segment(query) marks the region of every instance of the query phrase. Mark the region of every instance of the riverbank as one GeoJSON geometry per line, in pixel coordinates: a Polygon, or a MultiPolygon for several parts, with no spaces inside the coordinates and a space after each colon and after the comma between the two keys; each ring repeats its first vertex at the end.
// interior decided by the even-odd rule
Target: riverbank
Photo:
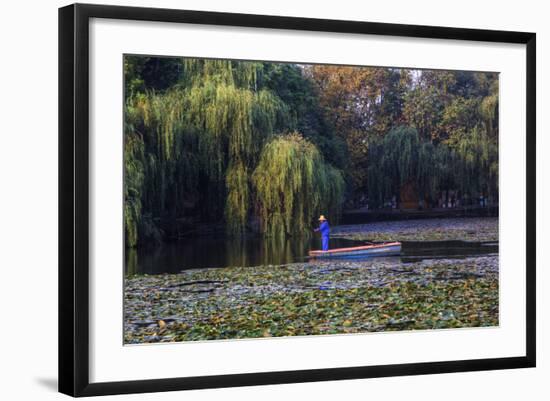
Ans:
{"type": "Polygon", "coordinates": [[[432,241],[455,240],[478,242],[493,241],[498,241],[498,217],[477,217],[475,218],[453,218],[393,221],[379,222],[364,224],[342,225],[334,227],[330,236],[365,241],[432,241]]]}
{"type": "Polygon", "coordinates": [[[475,205],[469,206],[462,206],[451,208],[432,208],[419,210],[417,209],[372,209],[362,208],[342,211],[341,224],[362,224],[386,221],[408,220],[429,219],[456,218],[471,218],[498,217],[499,213],[499,209],[498,205],[490,205],[483,207],[475,205]]]}

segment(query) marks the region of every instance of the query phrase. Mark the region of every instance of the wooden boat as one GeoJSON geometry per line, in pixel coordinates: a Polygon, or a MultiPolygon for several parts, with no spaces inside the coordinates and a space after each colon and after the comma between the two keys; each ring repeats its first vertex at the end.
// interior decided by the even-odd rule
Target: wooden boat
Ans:
{"type": "Polygon", "coordinates": [[[317,250],[308,251],[311,258],[357,258],[372,257],[393,256],[401,254],[401,242],[390,242],[388,243],[374,244],[354,247],[331,249],[327,251],[317,250]]]}

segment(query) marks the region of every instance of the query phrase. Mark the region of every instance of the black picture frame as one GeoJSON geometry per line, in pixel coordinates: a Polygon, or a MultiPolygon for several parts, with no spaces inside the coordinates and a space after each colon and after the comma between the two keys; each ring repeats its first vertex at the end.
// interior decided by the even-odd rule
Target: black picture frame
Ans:
{"type": "Polygon", "coordinates": [[[59,391],[72,396],[86,396],[242,386],[411,375],[535,367],[536,361],[535,274],[536,206],[535,202],[536,70],[536,34],[532,33],[333,20],[164,9],[80,4],[59,8],[59,391]],[[89,18],[151,21],[247,27],[395,36],[524,44],[526,48],[526,149],[527,153],[526,234],[526,333],[525,356],[516,357],[388,365],[255,373],[95,383],[89,382],[89,192],[89,119],[88,115],[89,77],[89,18]]]}

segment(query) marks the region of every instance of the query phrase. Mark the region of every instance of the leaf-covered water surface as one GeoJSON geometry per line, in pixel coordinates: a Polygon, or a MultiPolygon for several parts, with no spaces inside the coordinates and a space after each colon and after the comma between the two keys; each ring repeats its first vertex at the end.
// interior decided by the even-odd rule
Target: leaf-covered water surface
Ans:
{"type": "Polygon", "coordinates": [[[141,343],[330,334],[488,326],[499,325],[498,290],[498,255],[461,259],[436,259],[405,263],[398,258],[374,259],[362,261],[342,261],[298,263],[290,265],[189,270],[176,274],[127,277],[125,285],[125,343],[141,343]]]}

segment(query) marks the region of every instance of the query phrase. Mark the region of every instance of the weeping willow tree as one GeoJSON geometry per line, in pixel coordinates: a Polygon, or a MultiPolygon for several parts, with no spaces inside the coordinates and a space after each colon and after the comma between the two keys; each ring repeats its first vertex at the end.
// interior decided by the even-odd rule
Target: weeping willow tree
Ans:
{"type": "MultiPolygon", "coordinates": [[[[181,77],[178,83],[164,91],[148,90],[127,96],[125,122],[126,130],[125,161],[127,176],[125,182],[125,207],[127,211],[127,244],[135,247],[141,235],[151,230],[144,230],[144,225],[176,227],[171,229],[178,231],[177,220],[185,220],[186,215],[199,215],[200,221],[213,222],[224,220],[228,231],[235,234],[242,233],[255,212],[253,200],[258,199],[252,178],[264,149],[276,132],[285,132],[294,124],[289,117],[289,107],[271,90],[258,84],[262,71],[261,64],[218,60],[182,59],[181,64],[181,77]]],[[[322,157],[312,143],[302,146],[315,152],[315,167],[322,166],[321,172],[310,173],[308,169],[291,170],[289,174],[307,176],[292,178],[306,182],[322,174],[324,180],[338,181],[338,185],[342,186],[340,173],[322,162],[322,157]]],[[[341,187],[327,186],[327,199],[323,203],[335,210],[340,209],[341,187]]],[[[310,219],[310,210],[298,212],[310,219]]],[[[301,206],[310,207],[304,200],[301,206]]],[[[176,237],[178,232],[167,233],[176,237]]],[[[316,205],[322,202],[317,198],[316,205]]]]}
{"type": "Polygon", "coordinates": [[[369,162],[368,179],[369,197],[373,206],[378,207],[393,196],[399,197],[401,189],[406,183],[412,184],[421,199],[437,199],[441,192],[455,190],[468,197],[472,198],[480,194],[498,196],[498,146],[488,135],[484,126],[480,124],[473,127],[470,131],[465,133],[451,146],[444,143],[435,144],[428,140],[420,140],[416,130],[408,127],[399,127],[390,131],[383,139],[370,142],[368,152],[369,162]]]}
{"type": "Polygon", "coordinates": [[[488,139],[488,135],[483,127],[476,127],[458,143],[457,152],[460,158],[459,169],[457,176],[459,180],[458,184],[462,190],[471,194],[476,193],[486,196],[490,195],[494,196],[498,196],[498,149],[497,144],[488,139]]]}
{"type": "Polygon", "coordinates": [[[418,144],[418,150],[416,172],[416,183],[420,198],[424,199],[432,197],[437,192],[440,181],[441,168],[445,166],[440,164],[440,152],[445,148],[438,149],[430,142],[423,142],[418,144]]]}
{"type": "Polygon", "coordinates": [[[381,140],[376,138],[369,144],[368,153],[369,164],[368,171],[369,199],[376,205],[382,205],[386,199],[390,198],[394,195],[399,196],[400,189],[404,184],[417,176],[419,160],[419,146],[420,142],[417,130],[409,127],[399,127],[392,130],[381,140]]]}
{"type": "Polygon", "coordinates": [[[258,165],[253,174],[253,184],[256,195],[257,213],[261,222],[262,230],[266,235],[280,237],[308,232],[316,216],[322,212],[336,219],[340,211],[343,198],[344,182],[341,172],[325,162],[323,157],[315,146],[297,133],[293,133],[276,137],[263,148],[258,165]]]}
{"type": "Polygon", "coordinates": [[[203,224],[216,225],[238,235],[260,223],[264,234],[281,237],[307,231],[318,213],[328,214],[333,221],[338,218],[344,196],[344,175],[350,184],[346,190],[350,208],[365,199],[365,188],[371,205],[377,207],[395,195],[399,199],[401,188],[413,187],[421,199],[436,199],[442,191],[458,191],[472,197],[498,194],[498,74],[487,73],[422,71],[415,74],[388,74],[382,69],[353,69],[343,74],[351,79],[339,79],[343,70],[329,68],[316,75],[306,66],[286,64],[221,60],[187,59],[128,56],[125,60],[125,138],[124,142],[126,239],[130,247],[153,239],[178,237],[203,224]],[[357,99],[365,95],[370,99],[368,107],[357,99]],[[411,76],[397,85],[396,78],[411,76]]]}
{"type": "MultiPolygon", "coordinates": [[[[247,221],[250,204],[249,184],[249,173],[254,167],[263,144],[278,127],[284,125],[286,106],[272,93],[264,89],[256,90],[255,64],[213,60],[184,60],[183,65],[183,78],[180,84],[162,93],[151,91],[128,98],[126,110],[127,125],[143,135],[146,149],[145,173],[146,179],[142,197],[147,209],[157,216],[165,216],[173,218],[184,215],[185,204],[192,200],[202,204],[202,214],[211,219],[219,218],[224,214],[231,231],[242,231],[247,221]]],[[[129,161],[133,155],[128,154],[129,161]]]]}
{"type": "Polygon", "coordinates": [[[124,213],[126,236],[128,245],[132,247],[136,246],[138,239],[138,228],[141,221],[142,205],[141,200],[141,196],[144,180],[144,170],[143,166],[144,152],[144,145],[142,139],[137,135],[129,131],[125,136],[124,151],[124,158],[125,162],[124,169],[124,213]]]}

